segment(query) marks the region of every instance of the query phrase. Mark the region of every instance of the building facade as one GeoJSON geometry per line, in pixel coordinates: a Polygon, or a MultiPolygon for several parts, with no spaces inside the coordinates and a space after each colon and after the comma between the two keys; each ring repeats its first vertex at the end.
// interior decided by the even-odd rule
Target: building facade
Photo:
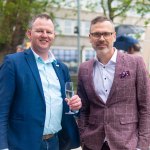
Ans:
{"type": "MultiPolygon", "coordinates": [[[[55,13],[56,19],[55,17],[56,34],[56,38],[52,47],[52,50],[56,57],[58,59],[62,60],[70,69],[70,73],[75,74],[77,73],[78,67],[80,63],[89,59],[95,56],[95,53],[90,44],[88,36],[89,33],[90,21],[94,18],[99,15],[103,15],[103,14],[99,12],[95,12],[85,11],[84,10],[80,11],[80,47],[78,44],[77,23],[78,25],[77,14],[77,10],[74,9],[62,8],[58,10],[57,8],[53,8],[53,10],[51,10],[55,13]]],[[[149,49],[150,45],[150,27],[147,27],[143,33],[139,33],[141,34],[140,42],[143,50],[142,49],[142,54],[148,70],[150,70],[150,53],[149,49]]],[[[140,19],[137,24],[138,17],[134,15],[132,16],[128,16],[126,19],[122,20],[122,18],[116,18],[113,22],[117,25],[124,24],[128,24],[133,25],[136,23],[137,26],[144,27],[144,19],[140,19]]]]}

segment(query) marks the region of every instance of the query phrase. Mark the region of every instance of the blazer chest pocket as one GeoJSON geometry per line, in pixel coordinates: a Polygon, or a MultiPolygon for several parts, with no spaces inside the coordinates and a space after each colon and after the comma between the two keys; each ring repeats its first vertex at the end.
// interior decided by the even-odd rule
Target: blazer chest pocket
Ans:
{"type": "Polygon", "coordinates": [[[131,87],[135,87],[135,81],[130,77],[126,77],[128,78],[120,78],[118,79],[116,85],[117,83],[117,87],[122,88],[131,87]]]}

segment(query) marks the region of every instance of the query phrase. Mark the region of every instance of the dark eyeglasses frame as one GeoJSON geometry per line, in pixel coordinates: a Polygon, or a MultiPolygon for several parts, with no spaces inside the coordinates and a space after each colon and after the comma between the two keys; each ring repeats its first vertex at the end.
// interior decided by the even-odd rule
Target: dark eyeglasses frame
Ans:
{"type": "Polygon", "coordinates": [[[101,38],[102,35],[105,39],[107,39],[115,32],[94,32],[89,34],[91,35],[91,36],[98,39],[101,38]]]}

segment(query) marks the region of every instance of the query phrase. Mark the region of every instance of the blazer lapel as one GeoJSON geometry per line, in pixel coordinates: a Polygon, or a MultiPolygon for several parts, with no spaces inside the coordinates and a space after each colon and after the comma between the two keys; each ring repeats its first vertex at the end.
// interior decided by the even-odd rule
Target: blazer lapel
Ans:
{"type": "Polygon", "coordinates": [[[106,103],[109,103],[112,97],[115,92],[118,85],[118,83],[120,80],[120,73],[123,72],[125,65],[124,54],[120,52],[118,52],[117,57],[116,65],[115,70],[114,80],[109,94],[108,98],[106,103]]]}
{"type": "MultiPolygon", "coordinates": [[[[65,77],[65,73],[64,75],[63,70],[61,64],[62,63],[58,63],[57,60],[52,63],[52,64],[54,68],[55,71],[60,83],[61,89],[62,98],[64,99],[65,97],[65,81],[66,83],[65,77]]],[[[65,100],[63,100],[63,114],[65,114],[65,112],[69,111],[69,108],[65,100]]]]}
{"type": "Polygon", "coordinates": [[[25,51],[25,57],[30,68],[36,82],[40,91],[43,98],[44,100],[44,95],[42,85],[41,80],[37,66],[35,58],[32,51],[31,50],[30,48],[29,50],[25,51]]]}
{"type": "Polygon", "coordinates": [[[95,90],[93,79],[93,70],[95,59],[91,59],[93,60],[90,60],[87,66],[89,67],[85,68],[86,70],[86,76],[84,76],[84,79],[87,84],[87,87],[86,87],[88,90],[88,94],[89,92],[92,96],[94,100],[95,99],[98,105],[100,101],[102,103],[104,104],[103,99],[102,101],[101,97],[98,96],[95,90]]]}

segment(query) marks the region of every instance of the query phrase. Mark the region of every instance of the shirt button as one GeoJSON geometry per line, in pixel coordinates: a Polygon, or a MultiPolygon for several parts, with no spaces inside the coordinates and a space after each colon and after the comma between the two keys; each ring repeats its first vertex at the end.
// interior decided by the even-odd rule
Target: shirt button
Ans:
{"type": "Polygon", "coordinates": [[[106,90],[105,90],[106,92],[108,91],[106,90]]]}

